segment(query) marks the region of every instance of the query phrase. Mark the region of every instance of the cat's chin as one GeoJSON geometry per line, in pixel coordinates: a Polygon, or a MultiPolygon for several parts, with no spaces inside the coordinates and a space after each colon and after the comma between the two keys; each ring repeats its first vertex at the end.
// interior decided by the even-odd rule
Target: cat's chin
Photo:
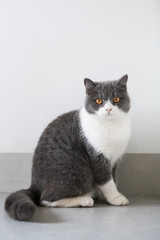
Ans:
{"type": "Polygon", "coordinates": [[[108,120],[106,119],[110,120],[115,119],[115,115],[113,114],[107,115],[109,114],[97,114],[97,116],[103,119],[104,119],[108,120]]]}

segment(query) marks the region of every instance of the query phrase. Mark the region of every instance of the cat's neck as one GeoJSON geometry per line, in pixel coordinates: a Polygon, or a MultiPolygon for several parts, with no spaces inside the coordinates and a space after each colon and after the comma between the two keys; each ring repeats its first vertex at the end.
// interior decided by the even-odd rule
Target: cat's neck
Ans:
{"type": "Polygon", "coordinates": [[[97,152],[102,153],[109,159],[114,163],[116,161],[122,156],[127,145],[130,135],[130,120],[129,113],[124,113],[120,114],[118,119],[108,119],[102,118],[95,114],[91,114],[86,111],[85,107],[83,107],[80,111],[80,122],[82,131],[87,140],[97,152]]]}

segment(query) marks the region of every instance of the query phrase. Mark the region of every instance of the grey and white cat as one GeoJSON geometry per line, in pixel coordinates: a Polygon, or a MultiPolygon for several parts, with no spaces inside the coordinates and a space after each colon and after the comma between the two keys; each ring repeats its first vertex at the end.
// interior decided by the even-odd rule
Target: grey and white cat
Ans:
{"type": "Polygon", "coordinates": [[[115,182],[115,178],[117,162],[123,155],[130,136],[130,119],[129,115],[130,105],[130,99],[127,92],[127,82],[128,76],[126,75],[119,80],[102,82],[94,82],[89,79],[85,79],[84,82],[86,89],[86,97],[84,106],[79,110],[73,111],[62,115],[49,124],[41,136],[34,154],[32,170],[32,178],[31,185],[29,189],[17,191],[8,196],[5,202],[5,209],[12,218],[23,221],[29,220],[32,216],[37,205],[42,205],[48,207],[79,207],[77,206],[88,207],[93,206],[94,202],[93,198],[95,189],[98,189],[109,203],[113,205],[127,205],[129,202],[126,197],[121,194],[117,189],[115,182]]]}

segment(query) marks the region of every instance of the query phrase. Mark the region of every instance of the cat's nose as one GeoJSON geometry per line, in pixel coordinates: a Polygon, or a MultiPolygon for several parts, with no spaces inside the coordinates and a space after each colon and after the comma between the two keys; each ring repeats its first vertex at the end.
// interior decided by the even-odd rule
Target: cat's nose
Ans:
{"type": "Polygon", "coordinates": [[[108,113],[110,113],[112,109],[113,108],[109,108],[105,109],[108,113]]]}

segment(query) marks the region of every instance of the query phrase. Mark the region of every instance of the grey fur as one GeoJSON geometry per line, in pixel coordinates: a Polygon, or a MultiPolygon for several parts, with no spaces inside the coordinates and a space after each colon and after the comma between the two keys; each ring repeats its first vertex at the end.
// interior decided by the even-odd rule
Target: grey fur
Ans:
{"type": "MultiPolygon", "coordinates": [[[[32,175],[32,179],[30,188],[26,190],[22,190],[12,194],[6,199],[5,205],[5,209],[12,218],[19,220],[26,221],[30,219],[35,210],[35,206],[40,204],[41,200],[54,201],[61,199],[81,196],[91,191],[95,185],[102,185],[111,179],[112,173],[115,179],[116,164],[112,170],[109,159],[106,159],[102,153],[98,155],[85,138],[82,133],[79,116],[79,109],[62,115],[49,124],[40,138],[33,157],[32,175]]],[[[94,99],[100,97],[105,100],[110,99],[118,93],[122,99],[118,106],[122,111],[127,112],[130,106],[129,99],[126,89],[126,77],[124,77],[119,81],[95,83],[88,79],[85,79],[86,93],[86,97],[85,106],[87,111],[92,114],[97,110],[94,99]]]]}

